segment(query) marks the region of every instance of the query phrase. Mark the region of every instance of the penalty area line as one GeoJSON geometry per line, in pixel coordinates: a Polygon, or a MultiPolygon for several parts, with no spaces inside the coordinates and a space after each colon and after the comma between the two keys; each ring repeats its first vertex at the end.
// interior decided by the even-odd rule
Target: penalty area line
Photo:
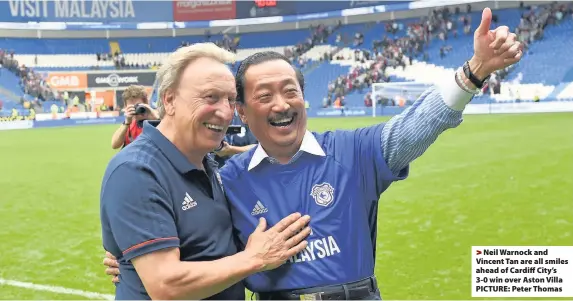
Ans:
{"type": "Polygon", "coordinates": [[[49,285],[45,285],[37,284],[29,282],[24,282],[0,278],[0,286],[3,285],[16,287],[33,290],[50,292],[54,293],[80,296],[93,299],[104,300],[113,300],[115,296],[111,295],[98,293],[85,291],[81,290],[49,285]]]}

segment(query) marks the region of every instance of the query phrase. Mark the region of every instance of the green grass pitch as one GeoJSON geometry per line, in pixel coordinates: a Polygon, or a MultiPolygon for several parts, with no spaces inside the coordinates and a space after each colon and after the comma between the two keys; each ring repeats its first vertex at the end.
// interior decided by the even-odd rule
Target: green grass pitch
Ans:
{"type": "MultiPolygon", "coordinates": [[[[384,300],[408,299],[445,300],[470,299],[471,245],[502,245],[517,246],[540,245],[573,245],[573,138],[573,114],[562,114],[500,115],[468,116],[459,128],[445,132],[426,153],[412,164],[410,176],[407,180],[393,184],[380,200],[378,250],[376,272],[384,300]]],[[[112,295],[114,287],[104,273],[99,221],[99,192],[102,175],[108,161],[114,154],[109,145],[115,125],[10,131],[0,132],[1,167],[0,172],[0,278],[112,295]]],[[[0,284],[0,299],[86,299],[80,296],[0,284]]],[[[356,128],[385,120],[369,118],[348,118],[344,119],[311,119],[308,128],[319,131],[340,128],[356,128]]]]}

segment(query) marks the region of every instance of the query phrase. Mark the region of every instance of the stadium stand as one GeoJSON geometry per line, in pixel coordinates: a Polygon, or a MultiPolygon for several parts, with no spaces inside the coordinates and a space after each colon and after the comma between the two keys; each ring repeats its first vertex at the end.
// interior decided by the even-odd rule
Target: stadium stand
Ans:
{"type": "MultiPolygon", "coordinates": [[[[336,103],[337,90],[350,90],[343,93],[339,91],[338,95],[344,95],[344,106],[362,106],[369,90],[363,87],[362,92],[353,88],[363,86],[365,81],[372,80],[370,74],[364,75],[376,60],[368,60],[360,61],[362,57],[379,57],[372,46],[375,42],[374,36],[379,36],[384,31],[384,49],[388,50],[398,44],[396,48],[383,55],[382,63],[376,67],[379,72],[375,72],[375,80],[390,81],[406,81],[413,80],[431,82],[437,77],[448,76],[459,63],[471,56],[472,48],[473,31],[479,24],[480,17],[479,13],[449,15],[443,11],[433,16],[434,38],[428,38],[429,42],[427,46],[414,51],[425,39],[423,33],[419,32],[421,23],[417,20],[397,20],[395,24],[378,24],[365,33],[363,46],[370,49],[355,47],[345,48],[338,54],[345,59],[332,62],[331,67],[318,70],[317,78],[324,77],[333,78],[330,88],[320,84],[321,90],[310,99],[322,99],[324,95],[335,94],[318,105],[324,107],[336,103]],[[423,35],[418,35],[421,41],[409,46],[405,45],[416,36],[415,31],[423,35]],[[344,73],[339,72],[334,65],[343,66],[350,66],[350,70],[344,73]],[[464,32],[464,20],[469,20],[468,34],[464,32]],[[414,57],[412,63],[408,62],[407,56],[414,57]],[[442,26],[450,29],[441,31],[437,29],[442,26]],[[398,29],[392,31],[392,25],[398,29]]],[[[566,76],[573,76],[573,62],[567,58],[566,52],[553,49],[555,42],[564,39],[572,34],[571,6],[553,4],[537,8],[525,9],[508,9],[496,11],[497,20],[513,29],[517,28],[521,29],[521,40],[528,41],[527,60],[523,61],[513,69],[498,73],[498,80],[506,79],[499,94],[488,97],[489,91],[482,97],[477,97],[474,103],[501,102],[518,100],[522,101],[545,100],[564,100],[571,99],[573,95],[563,92],[572,80],[566,76]],[[542,26],[543,30],[530,31],[533,26],[542,26]],[[520,21],[522,15],[529,16],[520,21]]],[[[496,86],[494,81],[491,86],[496,86]]]]}
{"type": "MultiPolygon", "coordinates": [[[[287,54],[305,73],[307,80],[306,98],[312,109],[335,107],[371,107],[370,87],[373,82],[429,81],[451,75],[453,68],[472,55],[472,33],[480,21],[479,7],[472,9],[463,5],[429,9],[419,16],[385,21],[367,20],[353,24],[345,24],[340,20],[314,22],[311,28],[288,30],[238,33],[228,32],[213,34],[167,37],[75,38],[0,38],[0,98],[2,102],[0,116],[28,116],[43,112],[65,112],[71,108],[81,111],[93,109],[86,105],[84,93],[56,91],[46,79],[47,74],[58,71],[113,70],[155,70],[171,51],[182,45],[206,40],[214,42],[237,53],[238,61],[257,51],[272,50],[287,54]]],[[[482,95],[475,98],[475,103],[534,101],[573,101],[573,63],[567,50],[573,46],[572,4],[550,3],[540,6],[507,8],[494,11],[497,22],[507,24],[512,30],[517,29],[521,40],[527,43],[527,58],[510,70],[504,70],[494,76],[482,95]],[[559,50],[554,48],[555,41],[563,43],[559,50]]],[[[409,103],[398,103],[393,99],[377,99],[378,104],[386,106],[403,106],[409,103]]]]}

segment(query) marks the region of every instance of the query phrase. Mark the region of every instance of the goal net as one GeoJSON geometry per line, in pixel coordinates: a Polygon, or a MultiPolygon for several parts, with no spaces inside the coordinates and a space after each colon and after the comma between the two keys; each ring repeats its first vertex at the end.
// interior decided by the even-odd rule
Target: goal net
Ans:
{"type": "Polygon", "coordinates": [[[372,84],[372,91],[371,95],[372,99],[372,116],[376,117],[377,108],[381,105],[384,106],[389,106],[393,105],[400,106],[410,105],[426,90],[431,86],[431,84],[418,82],[389,82],[387,83],[376,83],[372,84]]]}

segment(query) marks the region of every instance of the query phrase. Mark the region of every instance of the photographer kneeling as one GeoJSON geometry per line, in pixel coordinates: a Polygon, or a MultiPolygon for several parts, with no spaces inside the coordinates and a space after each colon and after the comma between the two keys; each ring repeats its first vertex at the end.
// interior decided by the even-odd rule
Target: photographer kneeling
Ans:
{"type": "Polygon", "coordinates": [[[157,112],[149,106],[147,94],[143,86],[132,85],[125,90],[122,94],[122,99],[124,103],[124,109],[123,109],[125,120],[115,132],[112,137],[111,145],[113,149],[118,149],[126,146],[137,138],[142,133],[142,122],[145,120],[158,120],[159,116],[157,112]]]}

